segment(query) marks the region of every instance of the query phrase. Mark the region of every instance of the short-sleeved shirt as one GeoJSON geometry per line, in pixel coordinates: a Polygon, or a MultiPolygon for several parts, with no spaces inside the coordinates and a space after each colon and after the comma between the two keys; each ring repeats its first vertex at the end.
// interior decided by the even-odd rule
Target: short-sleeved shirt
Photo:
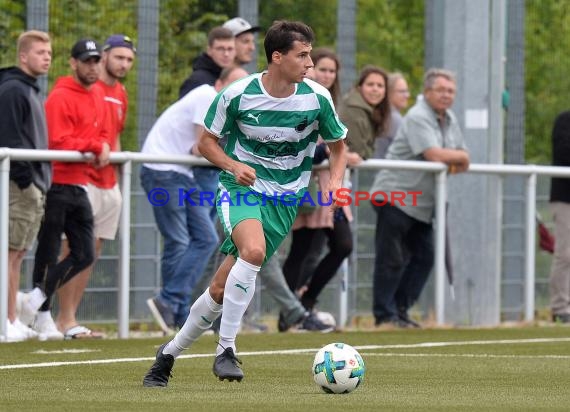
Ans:
{"type": "MultiPolygon", "coordinates": [[[[423,98],[417,102],[406,114],[393,142],[388,149],[387,159],[400,160],[425,160],[422,153],[431,148],[445,148],[466,150],[464,138],[456,117],[450,109],[446,111],[444,128],[440,127],[436,113],[423,98]]],[[[395,201],[394,205],[413,218],[428,223],[432,221],[435,204],[435,175],[430,171],[392,170],[385,169],[379,172],[375,179],[370,192],[382,191],[387,193],[396,192],[421,191],[416,199],[418,203],[414,206],[411,198],[407,198],[404,206],[395,201]]]]}
{"type": "MultiPolygon", "coordinates": [[[[142,153],[168,155],[181,155],[190,154],[191,147],[200,139],[196,134],[195,125],[202,126],[208,108],[216,95],[215,87],[205,84],[192,90],[182,98],[167,108],[156,121],[148,134],[141,151],[142,153]]],[[[192,170],[187,165],[179,164],[144,163],[145,167],[155,170],[164,171],[174,171],[193,178],[192,170]]]]}
{"type": "MultiPolygon", "coordinates": [[[[217,95],[205,118],[205,128],[214,135],[220,138],[227,136],[228,140],[224,152],[233,159],[253,167],[256,172],[256,181],[250,188],[257,193],[269,195],[288,193],[301,197],[306,190],[312,170],[312,161],[318,136],[329,142],[346,138],[346,128],[338,118],[330,94],[326,88],[311,80],[306,80],[295,85],[295,93],[285,98],[277,98],[269,95],[264,88],[261,80],[264,73],[256,73],[233,83],[217,95]]],[[[235,183],[235,179],[228,171],[221,171],[220,182],[235,183]]]]}

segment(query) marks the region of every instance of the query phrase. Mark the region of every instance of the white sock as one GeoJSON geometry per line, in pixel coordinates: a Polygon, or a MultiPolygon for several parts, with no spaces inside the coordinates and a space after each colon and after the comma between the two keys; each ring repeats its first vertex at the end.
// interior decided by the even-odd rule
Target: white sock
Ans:
{"type": "Polygon", "coordinates": [[[47,298],[45,294],[40,288],[36,287],[33,290],[28,293],[29,298],[28,303],[31,308],[35,311],[36,311],[40,308],[47,298]]]}
{"type": "Polygon", "coordinates": [[[208,288],[194,303],[191,307],[189,315],[183,326],[171,341],[167,344],[163,350],[163,354],[169,354],[176,358],[185,350],[189,348],[195,340],[199,338],[203,333],[211,327],[213,322],[219,317],[222,312],[222,305],[215,302],[210,295],[208,288]]]}
{"type": "Polygon", "coordinates": [[[37,321],[40,323],[44,322],[44,321],[52,318],[51,313],[51,311],[47,310],[49,311],[38,311],[36,317],[37,317],[37,321]]]}
{"type": "Polygon", "coordinates": [[[216,349],[216,355],[220,355],[226,348],[231,347],[236,352],[235,341],[243,315],[253,297],[255,290],[256,276],[260,269],[260,266],[256,266],[238,258],[236,262],[230,271],[225,286],[223,302],[223,312],[221,320],[219,339],[219,344],[216,349]]]}

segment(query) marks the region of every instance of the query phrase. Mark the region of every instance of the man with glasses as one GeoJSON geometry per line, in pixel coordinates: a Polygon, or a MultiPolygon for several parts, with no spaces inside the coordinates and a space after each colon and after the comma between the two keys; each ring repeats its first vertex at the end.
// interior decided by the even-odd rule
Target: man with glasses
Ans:
{"type": "Polygon", "coordinates": [[[213,86],[220,75],[222,69],[229,67],[234,64],[236,53],[234,34],[230,29],[222,27],[215,27],[208,33],[208,43],[207,50],[198,56],[193,62],[192,69],[192,73],[184,82],[181,86],[179,92],[179,98],[181,98],[193,89],[204,84],[213,86]]]}
{"type": "MultiPolygon", "coordinates": [[[[400,193],[410,191],[420,192],[415,205],[397,203],[380,206],[373,206],[377,214],[375,241],[376,251],[373,284],[373,311],[376,326],[385,324],[398,327],[420,327],[408,316],[408,311],[419,297],[434,264],[434,246],[432,222],[435,206],[435,175],[427,171],[393,170],[382,170],[377,175],[370,192],[400,193]]],[[[456,116],[450,109],[454,101],[456,90],[456,81],[453,72],[441,69],[429,69],[424,77],[424,98],[419,100],[407,113],[389,150],[386,159],[403,160],[423,160],[448,164],[450,174],[465,172],[469,166],[469,157],[461,130],[456,116]]]]}

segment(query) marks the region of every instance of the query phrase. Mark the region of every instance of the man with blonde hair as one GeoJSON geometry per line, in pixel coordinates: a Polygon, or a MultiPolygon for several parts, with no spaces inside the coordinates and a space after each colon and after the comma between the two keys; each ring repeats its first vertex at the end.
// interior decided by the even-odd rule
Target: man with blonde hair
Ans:
{"type": "MultiPolygon", "coordinates": [[[[40,88],[37,81],[38,76],[47,74],[52,60],[52,49],[49,35],[45,32],[33,30],[24,32],[19,36],[17,44],[17,66],[0,68],[0,147],[27,149],[48,149],[48,139],[45,112],[40,88]]],[[[19,286],[21,265],[27,250],[31,248],[38,232],[44,212],[45,195],[51,183],[51,167],[49,162],[12,161],[10,171],[9,196],[9,270],[7,341],[12,342],[39,336],[32,329],[23,324],[17,316],[16,305],[16,297],[19,286]]]]}

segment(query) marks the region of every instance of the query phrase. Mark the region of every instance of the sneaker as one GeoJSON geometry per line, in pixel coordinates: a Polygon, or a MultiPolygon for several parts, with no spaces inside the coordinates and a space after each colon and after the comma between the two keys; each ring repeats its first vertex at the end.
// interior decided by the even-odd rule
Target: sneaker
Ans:
{"type": "Polygon", "coordinates": [[[244,375],[242,370],[238,364],[242,364],[242,362],[236,357],[232,348],[225,348],[223,352],[220,355],[216,356],[213,366],[213,371],[214,375],[218,377],[220,381],[222,381],[227,378],[230,382],[236,380],[239,382],[243,379],[244,375]]]}
{"type": "Polygon", "coordinates": [[[33,330],[39,334],[38,338],[40,341],[53,340],[64,340],[64,334],[58,330],[52,317],[50,312],[40,312],[43,313],[47,313],[47,315],[42,315],[38,314],[35,319],[32,325],[33,330]]]}
{"type": "Polygon", "coordinates": [[[157,297],[147,299],[147,304],[152,314],[162,330],[167,334],[172,334],[175,325],[174,314],[172,310],[167,306],[162,303],[157,297]]]}
{"type": "Polygon", "coordinates": [[[5,342],[21,342],[27,340],[27,336],[15,326],[11,323],[9,319],[7,319],[6,330],[6,336],[0,336],[0,339],[5,342]]]}
{"type": "Polygon", "coordinates": [[[22,323],[26,326],[30,326],[34,321],[37,311],[32,308],[29,302],[30,298],[29,294],[18,291],[16,298],[16,308],[17,316],[22,323]]]}
{"type": "Polygon", "coordinates": [[[26,339],[35,339],[39,338],[39,334],[36,331],[29,327],[25,325],[17,318],[16,319],[13,323],[13,326],[16,328],[26,336],[26,339]]]}
{"type": "Polygon", "coordinates": [[[304,317],[301,322],[297,327],[297,331],[310,331],[315,332],[328,333],[334,331],[336,327],[329,325],[327,325],[320,321],[316,315],[312,312],[308,312],[304,317]]]}
{"type": "Polygon", "coordinates": [[[174,364],[174,357],[171,355],[161,353],[167,344],[167,342],[159,347],[156,356],[156,360],[143,379],[143,387],[166,387],[170,377],[173,377],[171,372],[174,364]]]}
{"type": "Polygon", "coordinates": [[[290,327],[287,322],[286,323],[285,317],[281,311],[279,314],[279,315],[277,327],[279,332],[286,332],[290,327]]]}

